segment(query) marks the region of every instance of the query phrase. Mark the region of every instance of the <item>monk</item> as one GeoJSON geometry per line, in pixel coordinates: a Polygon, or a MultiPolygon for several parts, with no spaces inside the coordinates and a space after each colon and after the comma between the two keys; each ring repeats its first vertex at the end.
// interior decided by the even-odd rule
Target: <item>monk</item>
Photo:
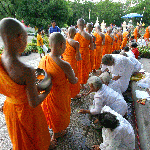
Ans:
{"type": "MultiPolygon", "coordinates": [[[[91,35],[93,39],[94,49],[96,48],[96,43],[95,45],[96,37],[92,34],[91,33],[93,29],[93,27],[91,23],[87,23],[86,28],[86,32],[90,34],[91,35]]],[[[89,49],[90,59],[90,65],[89,70],[90,68],[89,72],[92,72],[93,71],[94,59],[94,50],[89,49]]]]}
{"type": "Polygon", "coordinates": [[[131,30],[124,32],[123,35],[123,40],[121,45],[121,49],[122,49],[126,46],[129,39],[129,31],[131,30]]]}
{"type": "Polygon", "coordinates": [[[91,35],[89,35],[86,31],[85,33],[84,26],[85,22],[82,18],[77,21],[77,25],[79,30],[78,33],[76,33],[74,40],[78,41],[80,45],[79,52],[80,50],[82,60],[78,61],[78,68],[79,78],[79,82],[81,86],[81,89],[84,89],[84,84],[86,84],[89,76],[89,59],[90,61],[89,54],[89,49],[93,50],[94,48],[93,39],[91,35]]]}
{"type": "MultiPolygon", "coordinates": [[[[62,56],[63,56],[63,60],[67,61],[71,66],[75,73],[75,76],[78,77],[78,74],[77,61],[80,61],[81,59],[81,55],[79,51],[79,42],[74,40],[73,41],[75,34],[76,36],[76,29],[74,27],[70,27],[68,30],[68,38],[66,40],[66,47],[65,51],[62,56]]],[[[79,94],[80,90],[80,85],[78,81],[76,84],[72,84],[70,83],[71,98],[80,98],[81,96],[81,94],[79,94]]]]}
{"type": "Polygon", "coordinates": [[[150,33],[150,27],[149,25],[146,29],[146,31],[144,35],[144,39],[148,41],[149,41],[150,33]]]}
{"type": "Polygon", "coordinates": [[[39,68],[46,70],[47,74],[51,75],[53,84],[52,88],[50,92],[44,101],[43,100],[42,106],[49,128],[53,130],[53,134],[52,139],[56,139],[66,134],[67,130],[66,129],[68,126],[70,122],[71,107],[70,106],[71,101],[70,82],[71,84],[75,84],[78,82],[78,78],[77,78],[69,63],[61,59],[61,56],[64,52],[66,48],[66,41],[62,34],[57,32],[53,32],[50,37],[49,42],[51,46],[51,54],[46,56],[42,58],[39,64],[39,68]]]}
{"type": "Polygon", "coordinates": [[[117,29],[118,34],[117,32],[116,36],[118,37],[118,43],[117,50],[120,50],[120,47],[123,40],[123,36],[121,30],[121,28],[117,29]]]}
{"type": "Polygon", "coordinates": [[[140,38],[141,36],[139,33],[139,29],[143,28],[142,27],[141,23],[140,25],[135,28],[133,33],[134,37],[136,40],[137,43],[137,38],[140,38]]]}
{"type": "Polygon", "coordinates": [[[111,36],[112,30],[113,29],[109,28],[108,27],[107,32],[105,35],[105,46],[103,48],[103,55],[102,53],[103,57],[105,54],[111,54],[112,52],[112,50],[113,40],[111,36]]]}
{"type": "Polygon", "coordinates": [[[3,53],[0,57],[0,93],[5,95],[7,97],[5,101],[3,109],[7,126],[8,132],[13,146],[13,150],[46,150],[51,149],[55,147],[55,141],[51,141],[50,135],[44,114],[40,105],[49,93],[51,89],[51,85],[41,94],[38,93],[37,87],[35,83],[36,82],[35,71],[32,67],[26,65],[19,60],[19,53],[24,52],[27,42],[27,33],[22,23],[15,19],[11,18],[5,18],[0,21],[0,34],[4,43],[5,48],[3,53]]]}
{"type": "Polygon", "coordinates": [[[114,35],[113,33],[114,37],[114,40],[112,48],[112,52],[116,50],[118,50],[118,43],[117,30],[114,30],[114,35]]]}
{"type": "Polygon", "coordinates": [[[98,25],[95,27],[96,31],[93,35],[96,37],[96,43],[95,41],[96,45],[96,49],[94,49],[94,64],[93,68],[94,70],[98,70],[100,67],[102,56],[103,49],[103,45],[105,45],[105,36],[102,32],[101,34],[101,30],[100,25],[98,25]]]}

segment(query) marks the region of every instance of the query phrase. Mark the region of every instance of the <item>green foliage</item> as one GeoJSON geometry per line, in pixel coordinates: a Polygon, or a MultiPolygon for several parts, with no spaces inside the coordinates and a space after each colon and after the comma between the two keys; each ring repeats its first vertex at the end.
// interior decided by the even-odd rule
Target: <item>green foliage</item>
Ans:
{"type": "Polygon", "coordinates": [[[3,52],[3,48],[0,48],[0,54],[4,53],[3,52]]]}
{"type": "Polygon", "coordinates": [[[146,46],[142,47],[138,47],[138,52],[139,50],[140,57],[145,58],[150,58],[150,47],[146,46]]]}

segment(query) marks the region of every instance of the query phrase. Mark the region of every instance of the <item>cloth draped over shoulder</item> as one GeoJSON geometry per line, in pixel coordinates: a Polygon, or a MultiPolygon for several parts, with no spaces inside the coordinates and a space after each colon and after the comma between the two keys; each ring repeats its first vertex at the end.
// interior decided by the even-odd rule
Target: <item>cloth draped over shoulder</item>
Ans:
{"type": "Polygon", "coordinates": [[[108,34],[105,34],[105,45],[103,45],[103,48],[102,57],[106,54],[108,54],[108,48],[107,50],[108,40],[108,34]]]}
{"type": "Polygon", "coordinates": [[[149,42],[149,28],[147,26],[146,31],[144,35],[144,39],[147,39],[149,42]]]}
{"type": "Polygon", "coordinates": [[[130,33],[127,31],[123,33],[123,39],[121,47],[122,50],[123,48],[124,47],[125,47],[127,43],[128,40],[127,35],[130,33]]]}
{"type": "Polygon", "coordinates": [[[120,50],[121,42],[122,42],[121,37],[118,33],[116,35],[118,38],[117,46],[117,50],[120,50]]]}
{"type": "Polygon", "coordinates": [[[71,99],[71,95],[69,82],[64,72],[61,68],[61,67],[57,65],[55,61],[52,59],[50,55],[46,55],[46,56],[42,58],[40,62],[38,67],[45,70],[47,73],[51,75],[52,79],[52,84],[53,84],[50,92],[46,98],[41,105],[45,115],[47,122],[47,123],[49,126],[49,128],[52,128],[53,132],[56,133],[60,132],[67,128],[70,122],[71,106],[70,108],[71,99]]]}
{"type": "Polygon", "coordinates": [[[99,34],[95,32],[93,35],[96,37],[95,45],[96,43],[96,49],[94,49],[94,64],[93,69],[97,69],[96,70],[100,68],[100,66],[102,58],[103,47],[102,44],[102,38],[99,34]]]}
{"type": "Polygon", "coordinates": [[[105,54],[111,54],[112,52],[112,43],[113,41],[111,37],[106,33],[105,36],[105,45],[103,45],[103,55],[102,53],[103,57],[105,54]]]}
{"type": "Polygon", "coordinates": [[[116,50],[118,50],[118,40],[116,36],[114,36],[114,40],[112,48],[112,52],[116,50]]]}
{"type": "Polygon", "coordinates": [[[90,40],[88,40],[81,35],[80,33],[76,33],[75,38],[74,36],[74,40],[78,41],[80,45],[80,46],[79,50],[81,54],[82,60],[81,60],[77,62],[78,67],[79,79],[79,83],[82,84],[86,84],[89,76],[89,62],[90,60],[89,55],[90,57],[89,53],[89,50],[90,40]]]}
{"type": "MultiPolygon", "coordinates": [[[[63,56],[63,59],[69,63],[74,71],[76,77],[78,78],[78,74],[77,61],[75,55],[76,57],[76,50],[69,44],[67,40],[66,41],[66,47],[65,51],[62,56],[63,56]]],[[[76,84],[71,84],[70,82],[71,97],[72,98],[74,98],[78,93],[79,95],[80,89],[80,85],[78,81],[76,84]]]]}
{"type": "Polygon", "coordinates": [[[0,58],[0,93],[6,96],[8,96],[7,97],[4,104],[4,113],[8,131],[11,141],[13,145],[13,150],[29,150],[33,149],[40,150],[47,150],[50,144],[50,135],[48,129],[48,128],[44,114],[40,105],[35,108],[33,108],[29,105],[25,88],[27,87],[24,85],[20,85],[14,82],[9,76],[3,67],[1,61],[1,55],[0,58]]]}

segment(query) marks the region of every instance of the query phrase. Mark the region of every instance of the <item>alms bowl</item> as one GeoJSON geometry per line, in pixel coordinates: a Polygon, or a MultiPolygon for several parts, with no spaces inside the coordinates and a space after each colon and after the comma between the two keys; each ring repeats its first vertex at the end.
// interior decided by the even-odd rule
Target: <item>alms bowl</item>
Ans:
{"type": "Polygon", "coordinates": [[[50,84],[52,84],[51,77],[48,75],[47,74],[45,70],[43,69],[37,68],[36,70],[35,68],[36,81],[37,87],[39,91],[44,91],[48,86],[49,88],[50,84]]]}

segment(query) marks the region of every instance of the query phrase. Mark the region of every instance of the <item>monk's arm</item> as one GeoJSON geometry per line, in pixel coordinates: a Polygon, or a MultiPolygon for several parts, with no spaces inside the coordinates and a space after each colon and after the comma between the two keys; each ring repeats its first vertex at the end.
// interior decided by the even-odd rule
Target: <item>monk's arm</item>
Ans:
{"type": "Polygon", "coordinates": [[[94,45],[92,36],[90,36],[90,49],[93,50],[94,50],[94,45]]]}
{"type": "Polygon", "coordinates": [[[47,89],[46,89],[44,93],[39,95],[37,87],[35,82],[36,82],[35,72],[34,69],[30,68],[26,68],[25,70],[26,74],[25,73],[26,78],[25,76],[26,80],[26,90],[28,101],[30,106],[34,108],[36,107],[43,102],[46,97],[49,93],[52,86],[51,84],[47,89]]]}
{"type": "Polygon", "coordinates": [[[75,43],[76,55],[76,59],[77,61],[82,60],[81,55],[79,49],[79,42],[77,40],[75,43]]]}
{"type": "Polygon", "coordinates": [[[66,75],[70,83],[75,84],[78,82],[78,78],[76,77],[75,76],[74,70],[72,68],[68,62],[63,61],[61,64],[61,67],[66,75]]]}

